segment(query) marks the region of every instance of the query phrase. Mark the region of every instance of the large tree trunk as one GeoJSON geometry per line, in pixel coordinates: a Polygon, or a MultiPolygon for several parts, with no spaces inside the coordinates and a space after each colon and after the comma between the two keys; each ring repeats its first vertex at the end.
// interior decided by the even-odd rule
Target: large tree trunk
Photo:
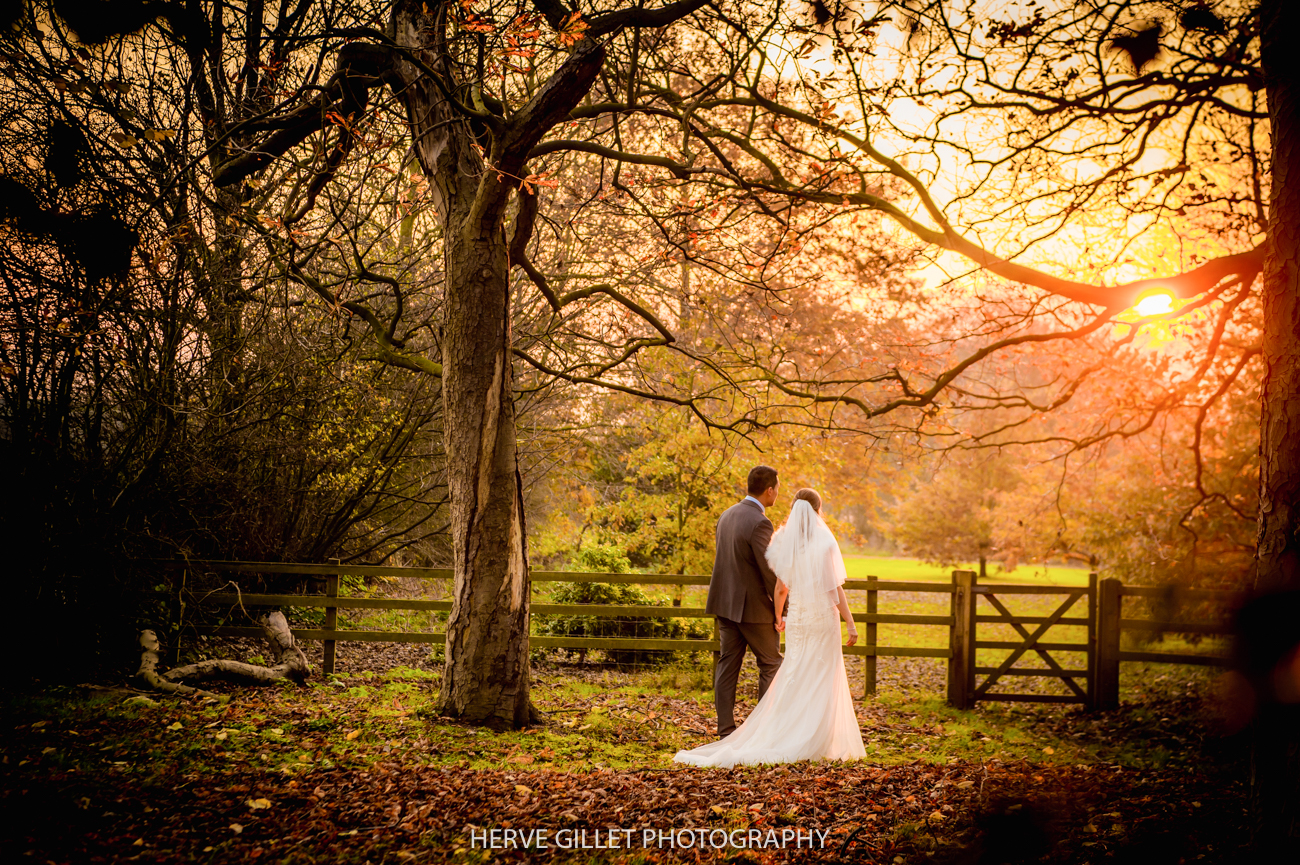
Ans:
{"type": "MultiPolygon", "coordinates": [[[[504,229],[506,205],[512,182],[499,180],[473,146],[482,131],[456,115],[434,83],[415,66],[399,56],[394,62],[417,156],[431,182],[445,230],[445,308],[442,345],[444,440],[447,453],[454,563],[454,599],[447,629],[446,657],[440,707],[444,714],[494,726],[521,726],[530,720],[528,665],[529,592],[521,486],[517,469],[507,259],[504,229]]],[[[395,7],[394,26],[396,41],[420,53],[423,61],[452,80],[439,27],[421,3],[408,0],[395,7]]]]}
{"type": "Polygon", "coordinates": [[[520,726],[528,722],[530,712],[528,670],[529,585],[521,486],[516,464],[515,423],[506,249],[499,215],[469,223],[447,243],[447,285],[443,350],[445,439],[451,500],[456,599],[447,628],[446,663],[442,686],[442,713],[501,726],[520,726]]]}
{"type": "MultiPolygon", "coordinates": [[[[1269,244],[1263,275],[1263,365],[1256,588],[1261,591],[1300,589],[1300,138],[1296,82],[1290,70],[1291,41],[1300,24],[1300,13],[1293,0],[1264,0],[1260,9],[1262,20],[1262,59],[1272,136],[1269,244]]],[[[1260,695],[1252,758],[1251,797],[1257,848],[1272,861],[1283,861],[1300,849],[1300,731],[1295,722],[1296,707],[1283,705],[1269,695],[1260,695]]]]}
{"type": "MultiPolygon", "coordinates": [[[[445,286],[442,355],[445,448],[447,452],[455,578],[453,607],[448,624],[441,706],[442,713],[493,726],[521,726],[530,720],[528,665],[529,586],[521,483],[517,467],[509,281],[510,264],[505,229],[510,192],[519,186],[531,148],[552,128],[563,120],[590,89],[605,60],[605,50],[597,41],[584,40],[524,105],[494,116],[481,107],[473,120],[451,104],[442,88],[406,57],[395,56],[392,73],[405,104],[416,155],[433,186],[445,234],[445,286]]],[[[401,0],[394,6],[393,37],[439,77],[444,88],[455,88],[456,76],[442,16],[420,0],[401,0]]],[[[472,98],[471,88],[459,88],[457,99],[472,98]]]]}

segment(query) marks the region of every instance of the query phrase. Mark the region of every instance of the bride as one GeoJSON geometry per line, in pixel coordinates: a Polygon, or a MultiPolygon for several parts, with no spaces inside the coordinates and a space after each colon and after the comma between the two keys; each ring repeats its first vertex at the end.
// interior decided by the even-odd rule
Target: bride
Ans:
{"type": "Polygon", "coordinates": [[[676,754],[674,761],[699,766],[715,767],[808,760],[846,760],[866,757],[844,665],[840,641],[840,618],[849,624],[848,645],[855,644],[858,636],[842,586],[847,576],[837,541],[820,516],[821,498],[813,489],[799,489],[788,520],[773,536],[765,555],[778,579],[775,592],[776,629],[787,633],[786,655],[769,688],[744,723],[724,739],[676,754]],[[788,617],[781,617],[787,595],[789,599],[788,617]]]}

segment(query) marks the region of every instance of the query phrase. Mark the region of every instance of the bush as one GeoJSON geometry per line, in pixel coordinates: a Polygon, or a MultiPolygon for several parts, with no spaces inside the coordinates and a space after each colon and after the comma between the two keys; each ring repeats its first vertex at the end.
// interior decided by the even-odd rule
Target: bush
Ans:
{"type": "Polygon", "coordinates": [[[574,567],[580,571],[602,573],[628,573],[631,567],[630,560],[624,551],[620,548],[612,545],[598,544],[582,548],[574,555],[574,567]]]}
{"type": "MultiPolygon", "coordinates": [[[[604,638],[684,639],[706,639],[710,634],[703,620],[683,620],[665,616],[628,617],[624,618],[588,615],[535,615],[533,619],[533,631],[536,635],[604,638]]],[[[666,596],[651,596],[635,585],[584,582],[558,584],[552,593],[552,602],[558,604],[586,604],[671,607],[671,599],[666,596]]],[[[616,547],[602,545],[582,549],[575,557],[576,566],[591,572],[626,573],[630,567],[626,555],[616,547]]],[[[660,665],[673,661],[677,653],[665,650],[606,649],[606,658],[619,666],[637,665],[660,665]]],[[[577,652],[585,657],[585,650],[569,650],[570,654],[577,652]]]]}

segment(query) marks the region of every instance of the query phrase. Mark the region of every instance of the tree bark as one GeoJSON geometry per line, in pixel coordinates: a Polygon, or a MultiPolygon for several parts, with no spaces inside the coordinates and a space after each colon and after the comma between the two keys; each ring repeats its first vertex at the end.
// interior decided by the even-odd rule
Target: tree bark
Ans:
{"type": "MultiPolygon", "coordinates": [[[[431,187],[444,231],[445,311],[441,363],[389,353],[388,362],[442,377],[455,577],[453,607],[448,626],[442,710],[465,720],[501,726],[520,726],[534,714],[528,699],[528,622],[529,590],[521,482],[516,463],[509,287],[510,257],[505,231],[510,190],[522,187],[529,155],[545,134],[564,120],[589,92],[606,59],[603,37],[625,27],[662,27],[702,7],[704,0],[681,0],[653,10],[632,8],[594,18],[588,36],[571,45],[566,59],[523,105],[506,105],[484,95],[465,61],[474,54],[470,43],[451,44],[445,5],[415,0],[395,0],[389,33],[397,47],[345,48],[340,52],[340,71],[317,99],[276,121],[269,137],[213,169],[217,185],[231,185],[303,140],[315,126],[307,121],[345,96],[364,109],[364,89],[387,82],[404,105],[414,151],[431,187]]],[[[560,29],[566,12],[561,4],[540,5],[551,27],[560,29]]],[[[532,222],[527,208],[515,234],[521,249],[527,244],[532,222]]]]}
{"type": "Polygon", "coordinates": [[[530,720],[528,669],[529,587],[522,492],[516,461],[513,380],[504,236],[495,218],[462,230],[447,246],[448,287],[445,300],[444,369],[444,412],[455,565],[455,599],[447,628],[446,661],[442,685],[442,713],[499,726],[519,727],[530,720]]]}
{"type": "MultiPolygon", "coordinates": [[[[1261,396],[1260,484],[1255,585],[1260,593],[1300,588],[1300,255],[1300,140],[1296,81],[1291,71],[1290,44],[1300,20],[1296,4],[1287,0],[1264,0],[1260,7],[1262,34],[1261,51],[1272,137],[1268,241],[1263,274],[1263,378],[1261,396]]],[[[1251,807],[1257,851],[1277,862],[1294,855],[1300,840],[1300,731],[1295,724],[1295,707],[1283,705],[1271,695],[1261,695],[1253,745],[1251,776],[1251,807]]]]}
{"type": "Polygon", "coordinates": [[[142,631],[139,640],[142,651],[141,663],[136,675],[147,685],[154,690],[186,696],[193,695],[223,699],[215,694],[171,681],[157,672],[157,668],[161,658],[161,644],[153,630],[147,629],[142,631]]]}
{"type": "Polygon", "coordinates": [[[445,32],[435,15],[425,15],[423,4],[409,0],[394,7],[394,38],[443,79],[442,87],[406,57],[393,58],[417,158],[431,183],[444,229],[445,313],[442,344],[444,439],[447,455],[454,565],[453,608],[449,617],[440,710],[443,714],[498,727],[519,727],[530,721],[528,666],[529,591],[521,490],[516,465],[511,343],[504,215],[510,186],[498,180],[474,145],[487,143],[485,132],[459,113],[443,91],[454,79],[446,59],[445,32]]]}

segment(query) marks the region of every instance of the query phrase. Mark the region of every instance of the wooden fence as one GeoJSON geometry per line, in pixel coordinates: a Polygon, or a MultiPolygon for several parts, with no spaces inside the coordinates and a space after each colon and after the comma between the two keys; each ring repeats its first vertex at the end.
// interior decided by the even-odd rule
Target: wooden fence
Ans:
{"type": "Polygon", "coordinates": [[[1097,683],[1094,706],[1103,710],[1119,706],[1119,666],[1121,662],[1171,663],[1193,665],[1226,665],[1228,658],[1209,654],[1122,650],[1122,631],[1137,632],[1149,637],[1166,633],[1208,636],[1226,636],[1232,633],[1230,626],[1223,620],[1211,622],[1189,622],[1139,619],[1123,616],[1123,598],[1143,598],[1160,602],[1164,606],[1175,608],[1187,602],[1210,602],[1226,614],[1239,600],[1234,593],[1219,591],[1125,586],[1115,579],[1101,580],[1098,608],[1097,683]]]}
{"type": "MultiPolygon", "coordinates": [[[[1121,650],[1121,632],[1227,635],[1230,631],[1223,622],[1182,622],[1129,618],[1123,615],[1124,597],[1155,599],[1173,605],[1188,601],[1231,602],[1230,593],[1192,590],[1178,592],[1152,587],[1130,587],[1090,574],[1087,586],[979,584],[973,571],[954,571],[950,583],[864,579],[845,582],[850,599],[864,592],[865,608],[852,614],[862,625],[863,644],[843,648],[846,655],[863,657],[864,696],[875,693],[878,656],[945,658],[948,667],[947,702],[958,708],[971,708],[977,701],[1077,702],[1093,709],[1118,706],[1120,663],[1127,661],[1210,665],[1226,663],[1219,655],[1121,650]],[[934,615],[878,612],[881,593],[943,593],[950,597],[948,614],[934,615]],[[946,629],[947,648],[878,645],[878,625],[907,624],[946,629]],[[993,687],[1010,675],[1060,679],[1068,693],[1059,695],[997,691],[993,687]],[[1060,604],[1047,616],[1015,615],[1007,607],[1006,596],[1062,596],[1060,604]],[[1045,639],[1052,627],[1086,627],[1085,641],[1069,643],[1045,639]],[[1020,638],[1016,640],[979,639],[980,624],[1010,626],[1020,638]],[[1008,652],[996,665],[979,664],[980,651],[1003,650],[1008,652]],[[1082,655],[1082,666],[1063,666],[1054,653],[1082,655]],[[1030,652],[1046,665],[1022,668],[1015,663],[1030,652]]],[[[338,629],[338,609],[358,609],[450,612],[452,601],[396,598],[356,598],[339,596],[339,575],[451,580],[450,569],[213,561],[156,562],[172,568],[234,574],[301,575],[324,579],[321,594],[263,594],[221,591],[191,596],[193,602],[230,608],[271,606],[324,609],[322,628],[292,629],[296,638],[323,641],[323,672],[333,673],[338,641],[444,643],[444,633],[338,629]]],[[[719,651],[716,624],[710,639],[670,639],[531,635],[530,646],[544,648],[713,652],[719,651]]],[[[625,617],[712,618],[702,607],[533,603],[532,614],[625,617]]],[[[708,586],[709,576],[533,571],[532,583],[589,582],[641,585],[708,586]]],[[[260,638],[257,627],[196,625],[183,627],[184,634],[260,638]]],[[[173,646],[179,644],[186,595],[175,591],[173,646]]]]}

